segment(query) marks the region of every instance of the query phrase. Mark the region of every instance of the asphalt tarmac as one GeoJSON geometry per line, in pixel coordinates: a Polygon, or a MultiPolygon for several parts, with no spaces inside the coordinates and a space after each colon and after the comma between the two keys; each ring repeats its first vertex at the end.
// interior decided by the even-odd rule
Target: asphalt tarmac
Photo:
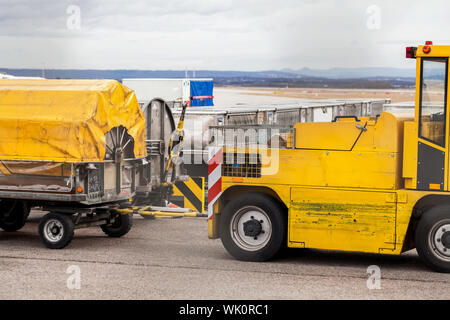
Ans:
{"type": "Polygon", "coordinates": [[[33,211],[26,226],[20,231],[13,233],[0,232],[0,289],[0,299],[450,299],[450,275],[432,272],[424,266],[415,251],[398,256],[393,256],[297,249],[289,249],[274,261],[262,263],[252,263],[236,261],[224,250],[220,240],[209,240],[207,236],[207,221],[203,218],[190,218],[167,220],[145,220],[139,216],[135,217],[133,227],[129,234],[119,239],[108,238],[99,227],[76,230],[74,240],[67,248],[60,250],[48,250],[40,241],[37,230],[39,220],[43,213],[33,211]],[[370,281],[367,268],[374,265],[381,269],[379,282],[370,281]]]}

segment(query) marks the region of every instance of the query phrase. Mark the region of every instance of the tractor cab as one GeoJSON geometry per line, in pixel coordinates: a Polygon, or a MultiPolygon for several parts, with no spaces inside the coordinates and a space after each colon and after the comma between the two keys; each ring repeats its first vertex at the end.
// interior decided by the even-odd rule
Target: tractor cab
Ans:
{"type": "Polygon", "coordinates": [[[448,125],[449,119],[447,110],[448,88],[448,58],[450,54],[450,48],[446,46],[435,46],[428,40],[425,45],[416,47],[407,47],[406,52],[407,58],[415,58],[417,67],[416,82],[415,121],[405,124],[404,170],[405,187],[409,189],[441,191],[448,191],[448,153],[449,143],[448,125]]]}

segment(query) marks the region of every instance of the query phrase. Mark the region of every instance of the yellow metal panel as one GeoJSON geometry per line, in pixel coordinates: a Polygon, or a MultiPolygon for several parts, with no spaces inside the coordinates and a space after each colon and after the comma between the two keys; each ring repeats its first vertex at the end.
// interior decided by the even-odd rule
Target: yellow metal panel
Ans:
{"type": "Polygon", "coordinates": [[[435,45],[429,46],[431,47],[431,51],[427,54],[423,52],[423,45],[419,45],[416,54],[417,57],[449,57],[450,55],[450,46],[443,46],[435,45]]]}
{"type": "Polygon", "coordinates": [[[5,79],[0,81],[0,141],[0,159],[40,160],[77,162],[88,161],[104,162],[106,141],[105,134],[113,128],[121,125],[125,127],[134,140],[134,153],[136,158],[146,157],[145,134],[145,119],[140,109],[134,92],[114,80],[41,80],[5,79]]]}
{"type": "Polygon", "coordinates": [[[405,189],[416,189],[417,183],[417,182],[416,178],[412,179],[414,178],[406,178],[405,177],[404,182],[405,189]]]}
{"type": "Polygon", "coordinates": [[[353,150],[361,150],[383,152],[401,152],[403,141],[403,126],[405,122],[413,119],[414,115],[411,111],[396,111],[394,112],[382,112],[379,118],[375,121],[368,121],[366,129],[367,129],[360,137],[353,150]]]}
{"type": "Polygon", "coordinates": [[[379,253],[381,249],[395,249],[395,239],[396,203],[392,201],[397,194],[393,193],[361,191],[353,190],[317,189],[305,188],[292,188],[291,194],[292,200],[289,215],[289,245],[294,247],[296,243],[300,243],[309,248],[355,251],[379,253]]]}
{"type": "Polygon", "coordinates": [[[290,204],[290,198],[291,194],[289,185],[281,184],[271,184],[269,185],[259,179],[252,179],[251,183],[249,178],[244,184],[238,184],[234,183],[230,177],[222,177],[222,189],[224,193],[227,193],[227,199],[225,200],[230,200],[234,197],[240,193],[245,192],[258,192],[258,190],[268,189],[273,191],[273,194],[276,194],[280,201],[286,204],[288,208],[290,204]],[[239,192],[234,192],[228,189],[235,187],[235,186],[239,186],[239,192]]]}
{"type": "Polygon", "coordinates": [[[414,248],[414,243],[405,243],[406,237],[412,216],[413,210],[418,201],[424,197],[431,195],[449,196],[448,192],[423,191],[411,190],[403,190],[397,190],[397,195],[399,200],[397,204],[397,210],[396,233],[396,242],[397,244],[395,250],[391,253],[395,254],[399,254],[414,248]]]}
{"type": "Polygon", "coordinates": [[[359,123],[353,119],[342,119],[334,123],[299,123],[295,125],[296,143],[296,148],[305,149],[336,150],[342,150],[349,151],[353,146],[355,150],[380,151],[389,151],[398,152],[403,144],[403,125],[405,121],[410,121],[414,119],[414,113],[410,111],[394,111],[392,112],[383,112],[378,119],[373,118],[361,117],[359,123]],[[362,132],[356,125],[363,126],[366,130],[362,132]]]}
{"type": "Polygon", "coordinates": [[[216,239],[220,237],[219,222],[220,224],[220,212],[223,210],[224,206],[224,202],[222,201],[216,201],[213,205],[213,214],[208,220],[208,237],[211,239],[216,239]]]}
{"type": "Polygon", "coordinates": [[[416,60],[416,78],[415,97],[415,107],[416,105],[415,112],[415,122],[418,123],[419,116],[420,114],[419,113],[420,99],[421,78],[421,59],[419,56],[416,60]]]}
{"type": "Polygon", "coordinates": [[[214,214],[212,218],[208,220],[208,237],[211,239],[215,239],[219,237],[219,230],[218,219],[215,214],[214,214]]]}
{"type": "MultiPolygon", "coordinates": [[[[395,188],[396,178],[396,161],[399,154],[389,153],[362,152],[318,151],[311,151],[302,153],[300,159],[301,161],[298,165],[298,169],[295,175],[297,179],[297,184],[313,186],[370,188],[391,189],[395,188]]],[[[287,179],[292,173],[285,171],[279,174],[287,179]]]]}
{"type": "Polygon", "coordinates": [[[356,122],[355,119],[340,119],[339,121],[331,123],[297,123],[295,126],[295,145],[297,149],[313,149],[346,150],[350,150],[361,132],[356,126],[357,123],[364,126],[366,122],[356,122]]]}
{"type": "MultiPolygon", "coordinates": [[[[256,190],[247,188],[264,187],[272,190],[290,210],[290,219],[295,216],[296,207],[297,203],[317,203],[323,215],[316,214],[324,219],[334,218],[337,227],[329,227],[333,229],[327,231],[333,234],[332,230],[342,230],[337,222],[349,221],[350,215],[345,215],[346,210],[352,212],[349,208],[358,209],[352,213],[357,221],[367,223],[366,233],[361,233],[360,225],[354,225],[355,229],[351,228],[352,224],[345,224],[346,229],[336,237],[346,240],[345,233],[350,237],[352,233],[363,240],[364,247],[355,247],[351,244],[347,246],[343,244],[340,248],[333,247],[334,242],[324,243],[322,249],[354,250],[358,251],[377,252],[378,248],[374,246],[368,249],[369,243],[367,236],[368,227],[374,228],[383,227],[385,236],[382,240],[379,236],[377,241],[384,241],[379,252],[387,254],[398,254],[411,248],[404,244],[414,206],[420,198],[430,194],[449,195],[444,192],[428,192],[402,189],[391,192],[377,190],[345,189],[333,189],[302,187],[295,188],[292,193],[296,192],[295,201],[290,201],[290,193],[291,185],[278,183],[274,184],[265,182],[267,179],[246,179],[245,183],[240,185],[240,192],[248,192],[256,190]],[[394,215],[394,208],[397,203],[396,221],[394,215]],[[333,207],[331,203],[340,203],[342,207],[337,206],[333,207]],[[343,205],[350,203],[347,208],[343,205]],[[333,210],[326,210],[327,206],[333,210]],[[395,247],[392,243],[395,238],[395,247]],[[338,220],[339,216],[343,219],[338,220]]],[[[224,209],[217,203],[213,217],[209,224],[210,237],[218,237],[218,214],[224,209]]],[[[301,235],[305,233],[294,228],[295,220],[290,220],[289,233],[289,239],[293,239],[294,234],[301,235]]],[[[223,187],[225,191],[235,185],[230,177],[223,177],[223,187]]],[[[298,239],[294,242],[289,242],[290,247],[304,247],[305,243],[298,239]]],[[[323,238],[324,229],[319,232],[310,233],[311,237],[323,238]]],[[[236,193],[230,193],[228,200],[236,196],[236,193]]],[[[297,187],[302,181],[291,184],[297,187]]],[[[312,220],[313,215],[305,215],[312,220]]]]}
{"type": "Polygon", "coordinates": [[[405,122],[404,127],[404,138],[403,161],[403,177],[405,178],[412,179],[412,185],[408,187],[416,188],[417,170],[417,164],[418,144],[417,139],[418,135],[417,128],[417,124],[414,122],[405,122]]]}
{"type": "MultiPolygon", "coordinates": [[[[265,150],[261,149],[263,168],[265,162],[273,166],[273,171],[269,174],[265,174],[260,178],[243,178],[243,184],[262,184],[269,186],[278,184],[322,187],[339,187],[377,189],[392,189],[399,187],[398,183],[401,172],[399,165],[401,158],[399,153],[390,152],[346,151],[307,150],[299,149],[277,149],[277,153],[268,154],[265,150]]],[[[224,177],[222,183],[234,183],[232,178],[224,177]]],[[[233,149],[225,149],[224,152],[234,152],[233,149]]],[[[245,152],[244,149],[238,152],[245,152]]]]}
{"type": "Polygon", "coordinates": [[[448,195],[447,193],[441,192],[415,191],[417,190],[398,190],[397,193],[399,200],[397,204],[397,210],[396,233],[396,242],[397,244],[395,250],[391,253],[395,254],[399,254],[403,252],[411,249],[414,247],[414,243],[408,244],[405,243],[406,237],[410,223],[414,207],[419,200],[423,197],[433,194],[440,195],[448,195]],[[406,246],[410,244],[410,247],[406,246]]]}
{"type": "MultiPolygon", "coordinates": [[[[449,178],[450,172],[449,162],[450,156],[448,151],[449,149],[450,143],[449,139],[450,135],[449,133],[450,123],[450,112],[448,111],[450,106],[450,87],[447,83],[447,88],[446,97],[447,99],[446,104],[447,108],[446,115],[446,129],[445,136],[446,134],[445,143],[445,167],[444,186],[444,190],[450,191],[449,190],[449,178]]],[[[447,66],[447,74],[450,74],[450,62],[447,66]]]]}

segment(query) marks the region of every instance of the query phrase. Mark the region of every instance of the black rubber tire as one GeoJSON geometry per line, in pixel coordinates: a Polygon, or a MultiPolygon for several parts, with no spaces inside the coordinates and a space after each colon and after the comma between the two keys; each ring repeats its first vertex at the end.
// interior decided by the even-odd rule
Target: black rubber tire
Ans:
{"type": "Polygon", "coordinates": [[[258,262],[270,260],[277,255],[286,244],[287,224],[287,214],[278,202],[269,196],[259,193],[247,193],[238,196],[227,203],[221,215],[220,222],[220,234],[222,242],[226,250],[235,258],[242,261],[249,261],[258,262]],[[249,205],[262,209],[267,215],[272,225],[272,233],[266,245],[257,251],[246,250],[238,246],[235,242],[231,234],[231,224],[233,216],[242,208],[249,205]]]}
{"type": "Polygon", "coordinates": [[[415,245],[419,255],[426,265],[430,268],[438,272],[446,273],[450,273],[450,257],[447,261],[440,257],[438,253],[436,253],[430,240],[431,235],[441,223],[450,223],[450,205],[445,205],[432,208],[425,212],[423,214],[419,221],[415,234],[415,245]]]}
{"type": "Polygon", "coordinates": [[[74,236],[74,231],[75,227],[71,216],[69,215],[54,213],[47,213],[41,220],[39,224],[39,235],[41,240],[47,248],[54,249],[61,249],[69,245],[72,240],[74,236]],[[53,220],[59,221],[62,226],[62,230],[61,228],[62,236],[58,241],[51,241],[46,237],[44,229],[48,221],[53,220]]]}
{"type": "Polygon", "coordinates": [[[109,236],[110,237],[121,237],[128,233],[130,230],[132,226],[133,219],[133,215],[132,214],[128,214],[124,215],[118,214],[116,218],[114,223],[109,225],[102,225],[101,228],[105,234],[109,236]]]}
{"type": "Polygon", "coordinates": [[[25,222],[27,220],[30,214],[31,210],[31,209],[30,205],[26,202],[24,201],[25,218],[25,222]]]}
{"type": "Polygon", "coordinates": [[[7,232],[14,232],[20,230],[25,224],[30,211],[30,210],[25,201],[9,200],[2,200],[0,203],[0,228],[7,232]],[[5,211],[9,211],[8,217],[2,216],[8,212],[5,211]]]}

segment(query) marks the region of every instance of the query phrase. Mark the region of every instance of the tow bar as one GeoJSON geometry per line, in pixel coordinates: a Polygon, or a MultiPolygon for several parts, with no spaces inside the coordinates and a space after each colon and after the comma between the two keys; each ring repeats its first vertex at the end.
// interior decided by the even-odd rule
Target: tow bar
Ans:
{"type": "Polygon", "coordinates": [[[207,218],[207,214],[197,212],[190,209],[180,208],[174,208],[151,206],[146,206],[140,207],[136,207],[122,208],[117,208],[111,209],[118,213],[126,215],[127,214],[136,214],[150,216],[160,219],[171,219],[187,217],[194,218],[207,218]]]}

